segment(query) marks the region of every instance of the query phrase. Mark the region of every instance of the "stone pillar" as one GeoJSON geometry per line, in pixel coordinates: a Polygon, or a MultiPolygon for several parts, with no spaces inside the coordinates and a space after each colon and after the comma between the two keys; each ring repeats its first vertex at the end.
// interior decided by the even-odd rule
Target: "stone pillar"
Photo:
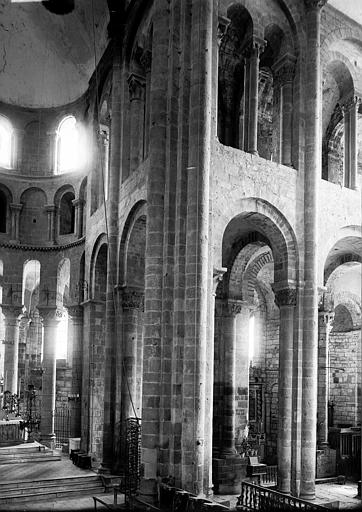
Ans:
{"type": "Polygon", "coordinates": [[[62,311],[52,306],[37,306],[43,321],[43,353],[42,366],[43,370],[42,381],[41,406],[41,422],[40,426],[41,438],[41,442],[50,448],[54,448],[55,441],[54,422],[54,416],[56,396],[56,348],[57,330],[58,324],[62,317],[62,311]]]}
{"type": "Polygon", "coordinates": [[[351,150],[350,143],[351,128],[350,117],[350,111],[347,103],[347,105],[342,106],[344,125],[344,186],[350,189],[351,183],[351,163],[350,159],[351,157],[350,148],[351,150]]]}
{"type": "Polygon", "coordinates": [[[19,204],[11,203],[10,205],[11,217],[11,241],[14,242],[19,243],[19,225],[20,213],[22,209],[23,205],[24,204],[19,204]]]}
{"type": "Polygon", "coordinates": [[[47,236],[48,238],[48,242],[55,244],[56,242],[56,206],[54,205],[47,205],[46,208],[48,224],[48,232],[47,236]]]}
{"type": "MultiPolygon", "coordinates": [[[[109,193],[107,201],[107,214],[108,236],[106,297],[105,312],[104,373],[104,396],[103,407],[104,417],[102,437],[103,447],[103,468],[107,471],[111,470],[114,459],[115,439],[118,434],[116,423],[115,399],[116,395],[116,354],[118,338],[116,315],[115,292],[117,281],[119,235],[118,214],[121,160],[121,137],[122,115],[122,89],[123,83],[121,70],[122,66],[122,51],[121,39],[123,38],[121,24],[115,32],[112,42],[113,49],[112,76],[112,119],[109,176],[109,193]]],[[[124,6],[122,5],[117,8],[122,18],[124,6]]]]}
{"type": "Polygon", "coordinates": [[[230,300],[226,305],[223,320],[224,346],[224,419],[222,440],[223,444],[221,448],[221,456],[226,457],[231,456],[235,456],[237,453],[235,446],[236,431],[235,428],[235,411],[236,407],[235,399],[236,391],[235,387],[236,377],[236,315],[240,313],[242,306],[240,301],[230,300]]]}
{"type": "Polygon", "coordinates": [[[254,36],[250,42],[248,50],[249,62],[249,108],[248,117],[249,121],[248,126],[248,150],[251,154],[258,155],[258,136],[257,138],[258,130],[258,96],[259,74],[259,70],[260,54],[263,52],[266,42],[254,36]]]}
{"type": "Polygon", "coordinates": [[[138,289],[127,287],[122,290],[123,327],[123,352],[122,375],[123,379],[122,388],[122,419],[139,416],[136,410],[137,402],[137,373],[139,321],[140,312],[143,311],[144,303],[144,292],[138,289]]]}
{"type": "Polygon", "coordinates": [[[295,66],[295,58],[289,55],[286,55],[273,66],[276,82],[279,86],[280,90],[280,144],[280,161],[283,165],[292,166],[292,135],[293,103],[293,82],[295,66]]]}
{"type": "Polygon", "coordinates": [[[5,318],[5,338],[3,343],[5,344],[4,357],[4,391],[9,391],[13,394],[18,393],[18,360],[19,338],[19,328],[20,322],[23,312],[23,307],[10,304],[2,304],[1,306],[2,312],[5,318]]]}
{"type": "Polygon", "coordinates": [[[321,175],[321,136],[320,132],[322,99],[321,94],[320,35],[320,10],[327,0],[305,0],[306,12],[307,41],[306,82],[305,151],[304,182],[304,287],[302,373],[302,411],[301,434],[301,497],[305,499],[315,499],[316,437],[317,394],[317,365],[318,331],[317,246],[317,228],[318,188],[321,175]]]}
{"type": "Polygon", "coordinates": [[[319,311],[318,316],[318,413],[318,427],[317,431],[318,435],[318,445],[322,448],[328,444],[328,411],[329,389],[329,376],[330,372],[329,355],[329,336],[333,323],[334,313],[323,311],[319,311]]]}
{"type": "Polygon", "coordinates": [[[151,78],[151,74],[152,54],[151,50],[145,50],[141,57],[141,63],[144,69],[146,77],[145,84],[145,111],[144,134],[144,147],[143,158],[147,158],[149,154],[149,141],[150,119],[150,98],[151,78]]]}
{"type": "Polygon", "coordinates": [[[208,281],[210,277],[208,265],[209,251],[209,203],[211,119],[212,103],[212,60],[214,12],[214,3],[207,0],[192,0],[191,55],[189,142],[188,163],[186,242],[185,318],[183,407],[185,412],[182,424],[182,486],[198,495],[204,495],[205,447],[206,370],[207,344],[208,281]]]}
{"type": "Polygon", "coordinates": [[[279,417],[277,446],[278,456],[278,491],[289,494],[291,489],[291,466],[292,444],[292,405],[293,383],[293,346],[294,324],[294,313],[296,302],[296,290],[292,288],[287,287],[275,290],[275,301],[279,308],[280,312],[279,345],[279,371],[278,394],[278,419],[279,417]]]}
{"type": "Polygon", "coordinates": [[[248,423],[249,415],[249,324],[252,307],[247,301],[238,301],[236,320],[235,361],[236,374],[235,379],[235,418],[236,440],[237,446],[241,441],[241,437],[244,430],[248,423]]]}
{"type": "MultiPolygon", "coordinates": [[[[349,141],[348,148],[349,170],[348,174],[349,178],[349,187],[353,189],[357,188],[357,179],[358,157],[358,111],[360,103],[360,98],[355,97],[348,103],[349,130],[349,141]]],[[[347,147],[345,146],[345,152],[347,147]]]]}
{"type": "Polygon", "coordinates": [[[145,94],[145,80],[142,76],[132,73],[128,79],[130,102],[131,102],[130,115],[130,173],[136,170],[143,159],[143,136],[144,132],[145,110],[144,100],[145,94]]]}
{"type": "Polygon", "coordinates": [[[74,207],[75,211],[75,234],[77,238],[81,238],[83,235],[83,211],[84,205],[85,203],[83,199],[73,199],[72,203],[74,207]]]}
{"type": "Polygon", "coordinates": [[[81,437],[81,408],[82,368],[83,338],[83,307],[77,304],[75,305],[68,306],[68,341],[71,348],[69,352],[71,355],[71,365],[72,369],[71,384],[71,398],[70,402],[71,414],[71,437],[81,437]]]}
{"type": "Polygon", "coordinates": [[[244,65],[244,83],[243,106],[243,121],[244,119],[243,128],[243,133],[242,140],[240,140],[241,146],[240,144],[240,149],[247,151],[249,146],[249,106],[250,84],[250,61],[247,50],[243,59],[244,65]]]}

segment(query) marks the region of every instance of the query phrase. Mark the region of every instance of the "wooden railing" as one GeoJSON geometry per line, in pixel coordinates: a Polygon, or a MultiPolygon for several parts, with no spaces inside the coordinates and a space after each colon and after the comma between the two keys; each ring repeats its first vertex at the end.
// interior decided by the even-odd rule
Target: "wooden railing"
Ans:
{"type": "Polygon", "coordinates": [[[222,505],[203,498],[200,498],[186,491],[164,484],[160,484],[160,511],[171,512],[205,512],[209,511],[222,512],[229,510],[229,508],[222,505]]]}
{"type": "Polygon", "coordinates": [[[262,486],[272,486],[277,485],[277,465],[273,465],[271,466],[267,466],[266,469],[266,473],[260,475],[259,483],[258,484],[262,486]]]}
{"type": "Polygon", "coordinates": [[[328,510],[326,507],[308,502],[270,489],[266,487],[259,486],[248,482],[243,481],[242,483],[241,494],[237,502],[236,511],[253,511],[268,512],[272,510],[298,511],[311,512],[324,511],[328,510]]]}

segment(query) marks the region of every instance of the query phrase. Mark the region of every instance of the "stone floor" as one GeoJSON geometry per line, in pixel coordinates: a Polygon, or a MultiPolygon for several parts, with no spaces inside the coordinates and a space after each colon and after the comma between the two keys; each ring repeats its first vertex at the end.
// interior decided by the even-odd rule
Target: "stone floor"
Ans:
{"type": "MultiPolygon", "coordinates": [[[[0,465],[0,481],[7,482],[33,480],[39,480],[49,478],[58,478],[70,476],[91,475],[95,473],[90,470],[82,470],[72,464],[67,456],[63,456],[61,461],[53,462],[44,462],[36,464],[24,464],[0,465]]],[[[357,483],[347,481],[345,485],[333,484],[334,483],[318,484],[316,487],[316,500],[312,503],[324,504],[327,502],[339,502],[339,510],[362,510],[361,500],[356,498],[357,492],[357,483]]],[[[14,512],[29,511],[94,511],[94,504],[92,496],[86,496],[75,499],[71,498],[60,499],[53,501],[31,503],[31,502],[15,505],[7,505],[7,510],[14,512]]],[[[230,506],[231,510],[236,506],[237,496],[214,496],[214,501],[230,506]]],[[[107,503],[112,504],[114,498],[112,493],[104,493],[95,495],[107,503]]],[[[99,506],[99,511],[106,510],[105,507],[99,506]]],[[[120,497],[118,502],[122,502],[122,497],[120,497]]]]}

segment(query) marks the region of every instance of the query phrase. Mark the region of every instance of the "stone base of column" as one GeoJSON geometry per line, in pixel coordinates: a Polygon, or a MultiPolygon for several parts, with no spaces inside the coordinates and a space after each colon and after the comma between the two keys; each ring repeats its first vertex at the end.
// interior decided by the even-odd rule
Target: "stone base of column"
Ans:
{"type": "Polygon", "coordinates": [[[156,479],[150,479],[142,478],[141,481],[140,486],[139,493],[138,493],[141,500],[152,505],[154,505],[157,503],[158,497],[157,487],[157,483],[156,479]]]}
{"type": "Polygon", "coordinates": [[[220,494],[224,495],[233,494],[241,494],[241,483],[242,479],[246,478],[246,470],[248,462],[248,459],[235,456],[236,457],[224,458],[213,458],[213,485],[215,494],[220,494]]]}
{"type": "Polygon", "coordinates": [[[41,443],[45,446],[53,450],[55,449],[56,442],[56,438],[55,433],[51,433],[49,434],[41,434],[40,437],[40,443],[41,443]]]}

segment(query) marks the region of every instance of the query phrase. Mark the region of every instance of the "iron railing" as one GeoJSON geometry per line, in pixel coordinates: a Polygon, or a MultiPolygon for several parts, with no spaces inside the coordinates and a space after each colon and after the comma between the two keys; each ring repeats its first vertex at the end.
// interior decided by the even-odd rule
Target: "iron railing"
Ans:
{"type": "Polygon", "coordinates": [[[268,512],[272,510],[298,511],[309,512],[325,511],[329,509],[323,505],[314,504],[304,500],[284,494],[266,487],[259,486],[245,481],[242,482],[241,494],[238,499],[236,509],[238,511],[253,511],[268,512]]]}
{"type": "Polygon", "coordinates": [[[67,445],[71,436],[71,410],[67,403],[65,404],[56,406],[54,413],[54,428],[56,439],[56,448],[62,448],[63,445],[67,445]]]}

